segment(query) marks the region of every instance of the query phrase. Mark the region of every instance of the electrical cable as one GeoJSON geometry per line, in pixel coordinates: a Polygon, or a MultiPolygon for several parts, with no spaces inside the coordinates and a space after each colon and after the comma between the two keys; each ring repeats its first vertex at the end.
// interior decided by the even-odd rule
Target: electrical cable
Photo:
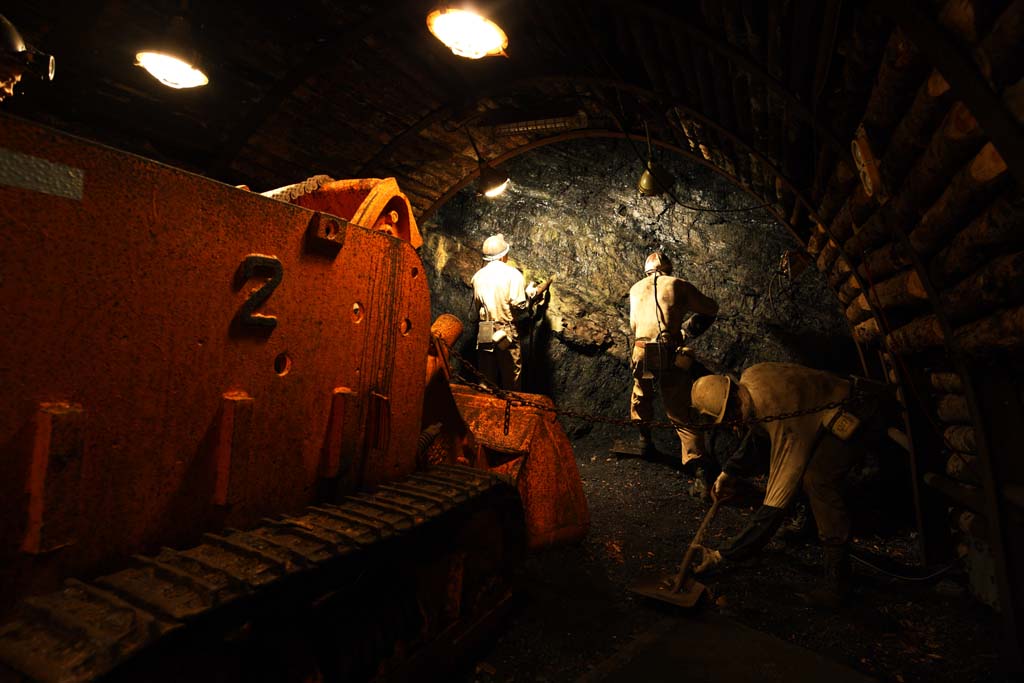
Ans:
{"type": "Polygon", "coordinates": [[[920,582],[932,580],[954,568],[958,564],[957,560],[943,567],[928,575],[921,577],[911,577],[893,573],[878,566],[851,553],[850,558],[884,575],[900,580],[914,582],[920,582]]]}

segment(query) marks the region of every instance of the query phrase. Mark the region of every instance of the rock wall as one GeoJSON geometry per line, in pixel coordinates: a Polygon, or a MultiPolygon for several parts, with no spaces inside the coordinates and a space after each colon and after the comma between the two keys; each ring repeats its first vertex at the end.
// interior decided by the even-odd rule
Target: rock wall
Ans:
{"type": "MultiPolygon", "coordinates": [[[[643,274],[643,262],[649,251],[662,250],[673,260],[675,272],[718,301],[722,310],[717,322],[692,345],[711,368],[738,373],[753,363],[769,360],[791,361],[842,373],[857,372],[859,363],[838,303],[813,265],[791,280],[778,273],[781,254],[801,248],[797,241],[763,209],[725,212],[699,211],[676,204],[670,197],[640,197],[635,186],[643,165],[632,145],[623,141],[587,140],[547,146],[511,161],[505,167],[513,181],[504,195],[492,200],[477,196],[470,186],[422,226],[426,242],[420,251],[430,280],[434,315],[449,311],[467,322],[471,306],[470,278],[482,264],[479,249],[484,238],[499,231],[511,242],[510,263],[521,269],[529,282],[557,274],[545,320],[524,343],[524,390],[549,394],[563,408],[626,418],[631,379],[627,361],[631,344],[628,321],[628,290],[643,274]]],[[[701,165],[657,152],[656,160],[673,171],[676,197],[690,207],[738,210],[759,203],[701,165]]],[[[564,424],[572,437],[590,432],[590,424],[568,419],[564,424]]],[[[473,358],[473,335],[468,327],[459,347],[467,357],[473,358]]]]}

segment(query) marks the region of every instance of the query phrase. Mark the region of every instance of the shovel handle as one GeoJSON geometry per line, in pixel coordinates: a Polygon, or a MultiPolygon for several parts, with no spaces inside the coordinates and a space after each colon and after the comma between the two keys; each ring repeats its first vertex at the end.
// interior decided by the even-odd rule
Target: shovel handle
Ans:
{"type": "Polygon", "coordinates": [[[687,571],[692,561],[697,548],[701,543],[706,530],[710,523],[717,513],[719,507],[723,500],[719,499],[714,501],[711,507],[705,515],[688,548],[681,563],[672,588],[673,593],[678,592],[681,586],[687,571]]]}

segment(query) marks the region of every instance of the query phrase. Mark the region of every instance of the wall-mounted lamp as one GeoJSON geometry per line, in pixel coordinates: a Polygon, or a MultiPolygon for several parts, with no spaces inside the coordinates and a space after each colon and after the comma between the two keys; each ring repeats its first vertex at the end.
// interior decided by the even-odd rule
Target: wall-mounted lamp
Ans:
{"type": "Polygon", "coordinates": [[[491,198],[501,195],[507,188],[510,182],[509,176],[505,173],[483,161],[474,139],[466,127],[466,134],[470,141],[479,165],[479,173],[477,185],[477,194],[491,198]]]}
{"type": "Polygon", "coordinates": [[[166,34],[158,43],[136,53],[136,65],[145,69],[155,78],[168,87],[179,89],[193,88],[208,84],[209,79],[199,65],[199,54],[192,37],[188,22],[183,15],[178,15],[173,18],[166,34]]]}
{"type": "Polygon", "coordinates": [[[472,10],[445,6],[431,11],[427,17],[427,26],[430,32],[450,49],[455,55],[471,59],[477,59],[487,56],[498,55],[507,56],[504,51],[508,45],[508,37],[499,25],[472,10]]]}
{"type": "Polygon", "coordinates": [[[638,190],[641,196],[649,197],[658,195],[671,190],[675,182],[674,177],[663,167],[654,163],[648,126],[645,122],[645,131],[648,149],[648,159],[646,167],[638,182],[638,190]]]}

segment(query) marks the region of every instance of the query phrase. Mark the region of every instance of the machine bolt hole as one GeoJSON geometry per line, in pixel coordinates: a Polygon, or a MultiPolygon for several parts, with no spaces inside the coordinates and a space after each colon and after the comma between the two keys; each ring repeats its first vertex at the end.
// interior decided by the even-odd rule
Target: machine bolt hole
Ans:
{"type": "Polygon", "coordinates": [[[324,233],[325,237],[329,238],[333,238],[338,231],[339,227],[337,221],[333,220],[328,220],[324,226],[324,233]]]}
{"type": "Polygon", "coordinates": [[[274,371],[280,376],[285,376],[290,372],[292,365],[292,360],[286,352],[283,352],[276,356],[274,363],[274,371]]]}
{"type": "Polygon", "coordinates": [[[357,323],[361,322],[364,316],[362,305],[358,301],[352,305],[352,315],[353,321],[357,323]]]}
{"type": "Polygon", "coordinates": [[[408,335],[411,330],[412,326],[410,319],[404,319],[400,324],[400,330],[403,335],[408,335]]]}
{"type": "Polygon", "coordinates": [[[411,271],[412,277],[414,278],[418,277],[419,273],[419,269],[417,267],[413,267],[411,271]]]}

